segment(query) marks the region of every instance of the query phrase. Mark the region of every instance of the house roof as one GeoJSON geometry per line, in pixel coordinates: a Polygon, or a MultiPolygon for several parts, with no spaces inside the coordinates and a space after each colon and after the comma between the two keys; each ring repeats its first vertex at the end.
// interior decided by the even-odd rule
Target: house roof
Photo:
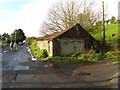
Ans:
{"type": "MultiPolygon", "coordinates": [[[[77,24],[73,26],[72,26],[67,29],[64,30],[60,32],[56,32],[50,35],[48,35],[48,34],[43,37],[43,38],[41,39],[50,41],[60,36],[66,32],[70,30],[77,25],[79,25],[81,24],[77,24]]],[[[91,36],[90,33],[89,35],[91,36]]]]}

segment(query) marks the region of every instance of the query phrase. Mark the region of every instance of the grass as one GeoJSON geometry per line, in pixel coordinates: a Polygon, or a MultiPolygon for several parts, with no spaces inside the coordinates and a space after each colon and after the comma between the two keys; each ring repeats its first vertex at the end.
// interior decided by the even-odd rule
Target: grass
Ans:
{"type": "Polygon", "coordinates": [[[73,57],[66,57],[68,56],[64,57],[56,56],[54,57],[48,57],[43,59],[43,61],[49,61],[63,63],[80,63],[78,62],[84,63],[88,63],[93,62],[93,61],[81,59],[73,57]]]}
{"type": "Polygon", "coordinates": [[[115,73],[111,78],[112,79],[108,81],[105,85],[108,87],[110,87],[116,83],[118,84],[119,83],[118,80],[119,82],[118,77],[120,74],[119,72],[115,73]]]}
{"type": "MultiPolygon", "coordinates": [[[[118,36],[114,36],[113,38],[112,34],[118,34],[118,30],[120,26],[120,24],[110,24],[105,26],[105,29],[106,33],[105,31],[106,37],[106,41],[109,43],[118,43],[118,36]]],[[[103,31],[104,30],[99,30],[98,32],[93,34],[92,36],[96,39],[98,40],[102,40],[103,33],[102,35],[103,31]]]]}
{"type": "Polygon", "coordinates": [[[120,64],[120,62],[118,61],[116,61],[111,64],[115,65],[118,64],[116,65],[120,64]]]}

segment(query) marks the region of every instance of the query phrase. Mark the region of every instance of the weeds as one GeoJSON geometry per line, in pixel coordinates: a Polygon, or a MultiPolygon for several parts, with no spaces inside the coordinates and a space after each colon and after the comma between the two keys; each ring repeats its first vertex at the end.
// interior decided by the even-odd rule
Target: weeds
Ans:
{"type": "Polygon", "coordinates": [[[94,50],[90,50],[80,53],[75,53],[71,55],[62,57],[59,56],[49,57],[48,56],[47,50],[43,49],[44,50],[40,50],[40,48],[38,48],[35,42],[31,42],[33,43],[30,45],[32,52],[32,53],[36,58],[41,59],[45,61],[49,61],[47,60],[57,62],[71,63],[86,62],[84,63],[89,62],[95,62],[99,60],[110,59],[116,58],[120,58],[120,55],[118,54],[114,54],[110,52],[106,52],[105,54],[100,53],[96,53],[94,50]]]}
{"type": "Polygon", "coordinates": [[[2,44],[3,46],[7,45],[7,41],[6,40],[2,40],[2,44]]]}
{"type": "Polygon", "coordinates": [[[120,62],[118,61],[116,61],[112,63],[113,65],[120,64],[120,62]]]}
{"type": "Polygon", "coordinates": [[[34,42],[30,45],[31,51],[32,49],[32,54],[37,58],[39,59],[48,57],[48,55],[47,50],[44,49],[40,50],[39,46],[38,48],[35,42],[34,42]]]}
{"type": "Polygon", "coordinates": [[[105,53],[106,54],[98,53],[97,53],[93,50],[89,50],[89,51],[81,53],[77,53],[69,56],[63,57],[58,56],[52,57],[48,57],[43,60],[47,60],[57,62],[72,63],[84,62],[82,63],[86,62],[84,63],[91,62],[95,62],[99,60],[103,60],[108,59],[118,58],[118,55],[115,55],[109,52],[105,53]]]}

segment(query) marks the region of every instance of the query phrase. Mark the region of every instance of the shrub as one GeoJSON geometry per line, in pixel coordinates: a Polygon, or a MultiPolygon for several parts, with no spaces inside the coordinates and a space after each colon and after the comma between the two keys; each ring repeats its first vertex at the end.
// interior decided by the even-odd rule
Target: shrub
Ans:
{"type": "Polygon", "coordinates": [[[100,54],[98,57],[99,60],[104,59],[109,59],[118,58],[118,55],[115,55],[110,52],[108,52],[104,54],[100,54]]]}
{"type": "Polygon", "coordinates": [[[44,49],[40,50],[40,48],[38,48],[35,42],[32,42],[32,44],[30,46],[32,53],[35,57],[39,59],[48,57],[48,55],[47,50],[44,49]]]}
{"type": "Polygon", "coordinates": [[[85,61],[93,61],[93,62],[98,60],[97,56],[98,58],[98,54],[95,54],[97,53],[93,50],[89,50],[89,51],[83,53],[82,52],[78,58],[85,61]]]}
{"type": "Polygon", "coordinates": [[[41,58],[41,50],[38,49],[35,53],[35,55],[34,56],[39,59],[41,58]]]}
{"type": "Polygon", "coordinates": [[[47,50],[43,49],[44,50],[40,50],[39,48],[37,49],[36,50],[32,52],[35,57],[39,59],[48,57],[48,55],[47,50]]]}
{"type": "Polygon", "coordinates": [[[2,46],[7,45],[7,41],[6,40],[2,40],[2,45],[4,45],[2,46]]]}
{"type": "Polygon", "coordinates": [[[45,58],[49,56],[48,55],[47,50],[43,49],[44,50],[40,50],[40,56],[41,58],[45,58]]]}
{"type": "Polygon", "coordinates": [[[114,58],[114,55],[109,52],[108,52],[105,54],[106,58],[114,58]]]}

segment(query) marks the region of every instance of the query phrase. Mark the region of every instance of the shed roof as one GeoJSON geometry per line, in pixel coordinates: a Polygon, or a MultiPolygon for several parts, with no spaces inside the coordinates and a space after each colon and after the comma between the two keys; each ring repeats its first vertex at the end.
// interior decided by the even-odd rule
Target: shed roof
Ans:
{"type": "Polygon", "coordinates": [[[59,32],[54,32],[54,33],[50,35],[46,34],[47,35],[43,36],[43,40],[49,40],[47,41],[53,40],[53,39],[58,37],[67,31],[68,31],[73,27],[75,26],[72,26],[67,29],[63,30],[59,32]]]}
{"type": "MultiPolygon", "coordinates": [[[[80,24],[77,23],[76,25],[72,26],[67,29],[64,30],[60,32],[56,32],[50,35],[48,35],[48,34],[43,37],[43,40],[47,40],[50,41],[60,36],[66,32],[70,30],[77,25],[81,26],[80,25],[80,24]]],[[[89,33],[88,35],[92,37],[89,33]]],[[[86,32],[86,31],[85,30],[85,32],[86,32]]]]}
{"type": "Polygon", "coordinates": [[[69,30],[64,30],[60,32],[56,32],[48,36],[43,38],[45,40],[49,40],[49,41],[55,38],[56,38],[61,35],[67,31],[69,30]]]}

